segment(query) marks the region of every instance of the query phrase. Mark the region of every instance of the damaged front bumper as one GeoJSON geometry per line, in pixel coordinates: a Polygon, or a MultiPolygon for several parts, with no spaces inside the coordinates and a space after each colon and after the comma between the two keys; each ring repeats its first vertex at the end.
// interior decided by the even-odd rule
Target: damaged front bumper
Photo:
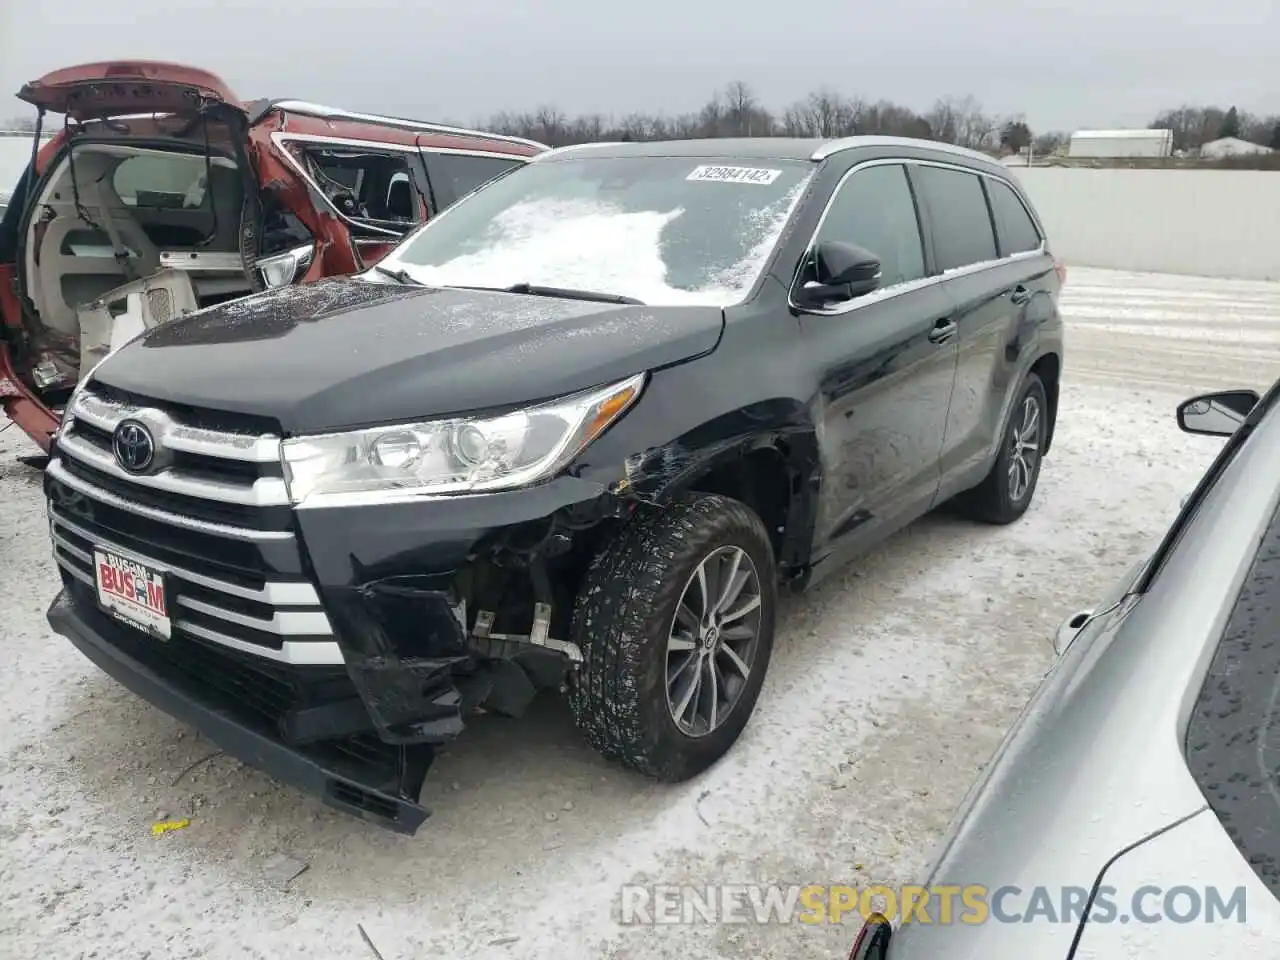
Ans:
{"type": "Polygon", "coordinates": [[[116,681],[170,715],[196,728],[219,748],[283,782],[320,796],[326,804],[400,833],[413,834],[430,813],[416,801],[433,754],[430,746],[378,749],[377,744],[367,744],[362,756],[354,740],[329,747],[289,744],[271,723],[235,700],[221,684],[211,683],[194,658],[187,669],[175,669],[172,650],[161,650],[157,643],[88,607],[73,595],[74,587],[66,587],[57,597],[47,612],[50,625],[116,681]]]}
{"type": "MultiPolygon", "coordinates": [[[[576,576],[563,565],[581,562],[590,551],[572,550],[575,540],[630,509],[594,484],[565,477],[545,487],[457,500],[295,511],[298,551],[278,550],[269,558],[276,574],[303,576],[316,588],[342,662],[285,664],[184,634],[180,619],[169,641],[155,639],[120,623],[99,608],[90,579],[63,566],[64,588],[48,611],[49,624],[109,674],[154,705],[197,728],[224,750],[290,784],[318,794],[327,804],[398,832],[413,833],[429,814],[417,801],[437,746],[461,734],[465,717],[478,710],[518,717],[539,689],[560,687],[582,656],[565,638],[576,576]]],[[[110,541],[147,557],[160,552],[124,535],[125,513],[109,514],[86,498],[68,499],[55,480],[47,480],[56,517],[74,510],[82,533],[112,523],[110,541]]],[[[179,580],[169,604],[181,604],[183,583],[179,580]]]]}

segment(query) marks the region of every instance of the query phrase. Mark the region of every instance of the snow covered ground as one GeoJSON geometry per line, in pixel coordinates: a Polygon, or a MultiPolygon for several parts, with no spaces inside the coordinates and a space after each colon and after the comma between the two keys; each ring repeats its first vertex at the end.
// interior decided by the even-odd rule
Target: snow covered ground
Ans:
{"type": "Polygon", "coordinates": [[[367,827],[220,755],[180,778],[178,774],[213,751],[192,732],[119,688],[46,628],[43,617],[55,580],[45,536],[38,476],[13,459],[30,449],[14,429],[0,435],[0,565],[4,654],[0,677],[0,956],[159,958],[373,958],[358,923],[385,958],[837,958],[846,955],[856,927],[784,925],[617,926],[622,884],[913,882],[967,787],[1051,661],[1050,634],[1067,612],[1090,603],[1151,546],[1221,442],[1177,432],[1173,404],[1199,388],[1266,387],[1280,372],[1280,285],[1073,269],[1063,301],[1069,332],[1058,435],[1029,516],[1009,529],[982,528],[942,514],[924,519],[808,596],[788,602],[758,713],[730,757],[693,783],[673,787],[653,784],[604,764],[580,741],[564,708],[550,700],[526,723],[481,723],[433,768],[423,798],[436,814],[413,839],[367,827]],[[310,864],[286,889],[269,877],[277,854],[310,864]],[[193,814],[190,828],[153,837],[154,820],[193,814]]]}

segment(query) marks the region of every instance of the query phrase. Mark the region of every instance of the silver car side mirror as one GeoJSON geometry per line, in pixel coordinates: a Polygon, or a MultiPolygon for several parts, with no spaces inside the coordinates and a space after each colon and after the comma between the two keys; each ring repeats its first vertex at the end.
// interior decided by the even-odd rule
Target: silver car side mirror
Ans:
{"type": "Polygon", "coordinates": [[[1261,398],[1256,392],[1248,390],[1218,392],[1195,397],[1185,401],[1177,407],[1177,420],[1181,431],[1192,434],[1224,437],[1231,436],[1244,421],[1261,398]]]}

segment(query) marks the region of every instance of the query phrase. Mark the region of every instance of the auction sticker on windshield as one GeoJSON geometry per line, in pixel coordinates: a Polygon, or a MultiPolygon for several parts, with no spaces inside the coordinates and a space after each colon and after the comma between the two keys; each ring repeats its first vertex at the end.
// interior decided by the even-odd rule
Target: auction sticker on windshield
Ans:
{"type": "Polygon", "coordinates": [[[771,184],[782,174],[783,170],[775,169],[733,166],[701,165],[696,168],[685,178],[689,181],[703,181],[741,183],[765,185],[771,184]]]}
{"type": "Polygon", "coordinates": [[[171,635],[171,623],[168,615],[164,578],[162,573],[138,562],[95,547],[94,562],[98,599],[103,608],[125,622],[150,634],[169,639],[171,635]]]}

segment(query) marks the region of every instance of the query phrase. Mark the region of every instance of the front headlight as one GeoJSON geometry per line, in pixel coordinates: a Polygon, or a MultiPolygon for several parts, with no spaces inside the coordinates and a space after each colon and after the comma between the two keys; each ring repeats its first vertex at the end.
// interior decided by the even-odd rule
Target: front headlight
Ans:
{"type": "Polygon", "coordinates": [[[281,444],[285,475],[292,502],[329,505],[412,498],[416,496],[462,494],[516,488],[553,476],[631,407],[643,389],[645,373],[620,382],[495,417],[447,419],[288,439],[281,444]]]}

